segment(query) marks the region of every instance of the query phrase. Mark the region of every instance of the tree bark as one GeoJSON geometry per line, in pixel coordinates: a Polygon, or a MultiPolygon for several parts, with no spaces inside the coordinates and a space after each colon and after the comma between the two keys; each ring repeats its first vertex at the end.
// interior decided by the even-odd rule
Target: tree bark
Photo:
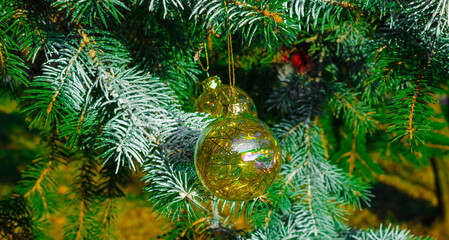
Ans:
{"type": "MultiPolygon", "coordinates": [[[[435,185],[438,202],[438,209],[437,207],[439,222],[438,222],[441,234],[440,238],[449,239],[449,156],[447,150],[443,150],[444,154],[440,156],[433,156],[430,160],[434,174],[435,180],[435,185]]],[[[435,104],[439,106],[434,106],[435,114],[441,114],[441,120],[447,122],[448,119],[444,116],[442,105],[449,104],[449,98],[446,96],[442,96],[444,97],[439,99],[440,104],[435,104]]],[[[444,136],[449,137],[449,124],[442,132],[444,136]]]]}
{"type": "Polygon", "coordinates": [[[433,156],[431,160],[435,176],[436,189],[437,193],[438,201],[438,214],[441,221],[440,224],[440,229],[442,234],[443,235],[439,237],[449,237],[449,168],[448,159],[441,157],[437,157],[433,156]]]}
{"type": "Polygon", "coordinates": [[[444,202],[441,193],[440,178],[440,174],[438,171],[438,165],[440,165],[442,164],[436,161],[438,161],[436,157],[434,156],[432,157],[431,157],[430,161],[432,168],[433,174],[434,172],[435,191],[437,198],[438,205],[437,206],[437,216],[438,218],[442,218],[443,217],[444,207],[442,203],[444,202]]]}
{"type": "MultiPolygon", "coordinates": [[[[449,239],[449,158],[448,151],[441,149],[443,154],[439,156],[435,155],[430,159],[430,163],[434,174],[435,182],[435,190],[437,197],[438,201],[437,214],[438,220],[434,222],[438,225],[439,231],[441,235],[440,238],[443,239],[449,239]]],[[[442,110],[449,105],[449,98],[445,95],[438,99],[440,104],[432,104],[433,109],[435,110],[435,114],[440,121],[448,123],[449,118],[449,114],[442,110]]],[[[449,137],[449,123],[442,129],[441,134],[446,137],[449,137]]],[[[448,145],[447,143],[437,142],[437,144],[444,146],[448,145]]],[[[446,109],[447,112],[449,109],[446,109]]]]}

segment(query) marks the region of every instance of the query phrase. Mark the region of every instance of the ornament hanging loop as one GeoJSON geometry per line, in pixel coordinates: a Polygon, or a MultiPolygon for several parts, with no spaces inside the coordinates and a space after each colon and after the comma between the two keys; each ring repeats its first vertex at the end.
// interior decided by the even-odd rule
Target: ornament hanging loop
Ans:
{"type": "MultiPolygon", "coordinates": [[[[209,71],[208,73],[209,68],[209,64],[208,53],[207,45],[205,40],[209,34],[209,31],[204,38],[202,44],[201,42],[198,50],[195,54],[194,59],[194,61],[198,61],[199,64],[203,71],[207,73],[207,77],[209,77],[209,71]],[[203,48],[204,48],[206,60],[206,69],[203,65],[200,59],[201,53],[201,52],[203,48]]],[[[191,46],[193,51],[195,51],[195,50],[191,41],[189,39],[189,42],[191,46]]]]}
{"type": "Polygon", "coordinates": [[[226,0],[224,2],[226,13],[226,20],[227,36],[228,64],[229,80],[229,84],[231,87],[231,102],[235,102],[237,101],[236,97],[235,82],[236,82],[235,77],[235,65],[233,53],[232,40],[232,35],[229,22],[229,17],[227,4],[226,0]]]}

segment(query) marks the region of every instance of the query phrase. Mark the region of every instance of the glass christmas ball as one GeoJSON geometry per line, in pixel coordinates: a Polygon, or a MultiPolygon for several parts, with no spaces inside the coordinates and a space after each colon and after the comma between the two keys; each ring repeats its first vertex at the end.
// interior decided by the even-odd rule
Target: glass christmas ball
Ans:
{"type": "Polygon", "coordinates": [[[212,117],[219,117],[225,114],[227,110],[227,106],[232,103],[239,102],[245,102],[248,106],[247,113],[257,118],[257,113],[254,102],[248,94],[243,90],[237,87],[234,87],[234,96],[232,93],[232,89],[229,85],[223,84],[218,76],[214,76],[209,78],[208,78],[201,83],[203,87],[203,93],[199,97],[196,102],[194,107],[196,111],[209,113],[212,117]]]}
{"type": "Polygon", "coordinates": [[[229,105],[227,114],[219,118],[206,127],[198,139],[195,150],[195,166],[199,177],[204,186],[214,195],[223,199],[234,201],[241,201],[250,200],[259,196],[265,192],[270,186],[278,174],[281,166],[281,150],[270,128],[260,120],[252,116],[247,113],[247,102],[239,103],[229,105]]]}

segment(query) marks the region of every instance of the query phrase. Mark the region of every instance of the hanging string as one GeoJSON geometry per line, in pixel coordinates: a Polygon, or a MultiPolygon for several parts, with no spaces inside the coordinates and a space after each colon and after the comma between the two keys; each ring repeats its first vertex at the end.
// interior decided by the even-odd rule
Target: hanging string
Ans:
{"type": "Polygon", "coordinates": [[[229,32],[227,39],[228,49],[229,75],[230,83],[231,87],[235,87],[235,66],[233,54],[232,39],[232,34],[229,32]]]}
{"type": "MultiPolygon", "coordinates": [[[[196,53],[194,58],[196,59],[194,60],[198,60],[198,62],[203,71],[207,73],[208,74],[209,67],[209,63],[207,47],[206,41],[204,41],[207,37],[204,38],[202,43],[200,43],[200,47],[198,51],[196,53]],[[205,69],[201,61],[200,56],[202,48],[206,49],[205,50],[206,63],[206,67],[205,69]]],[[[191,41],[189,40],[191,46],[193,51],[195,51],[194,47],[191,41]]],[[[207,34],[208,36],[208,33],[207,34]]]]}
{"type": "Polygon", "coordinates": [[[232,33],[231,33],[229,21],[228,16],[228,10],[226,1],[224,1],[225,8],[226,12],[226,25],[228,33],[227,37],[228,57],[228,65],[229,79],[229,83],[231,87],[231,96],[232,100],[235,100],[235,66],[233,54],[232,39],[232,33]]]}

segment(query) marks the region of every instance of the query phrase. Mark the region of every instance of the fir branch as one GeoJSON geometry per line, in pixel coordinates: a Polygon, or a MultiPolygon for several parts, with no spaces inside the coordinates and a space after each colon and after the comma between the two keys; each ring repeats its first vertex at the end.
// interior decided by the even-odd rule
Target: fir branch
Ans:
{"type": "Polygon", "coordinates": [[[415,129],[414,125],[413,127],[413,122],[415,114],[415,107],[417,103],[417,97],[421,95],[419,91],[421,90],[421,82],[423,78],[423,74],[425,70],[429,65],[431,61],[430,57],[426,65],[423,66],[418,76],[417,82],[413,92],[414,92],[412,99],[410,103],[410,111],[407,130],[407,135],[409,136],[410,140],[413,140],[413,133],[415,129]]]}
{"type": "MultiPolygon", "coordinates": [[[[309,130],[307,125],[304,125],[298,128],[282,141],[281,145],[285,144],[286,148],[289,145],[288,151],[292,153],[292,159],[286,166],[285,170],[291,170],[296,169],[292,172],[296,172],[297,168],[302,170],[297,172],[301,174],[309,168],[314,172],[318,169],[328,169],[325,171],[323,170],[319,172],[321,173],[329,184],[329,188],[326,190],[336,194],[337,192],[353,194],[354,191],[347,191],[350,186],[356,189],[362,186],[353,181],[347,182],[345,175],[341,170],[329,164],[325,159],[323,148],[323,143],[320,137],[319,131],[313,128],[309,130]],[[307,157],[311,160],[306,161],[299,154],[304,150],[307,155],[303,157],[307,157]],[[303,165],[293,168],[287,165],[295,166],[300,158],[303,165]],[[302,143],[298,141],[304,141],[302,143]]],[[[280,124],[275,128],[275,132],[283,133],[287,129],[291,129],[293,125],[289,123],[285,122],[280,124]]],[[[357,200],[360,196],[356,194],[351,197],[348,195],[344,198],[349,201],[357,200]]],[[[356,191],[362,191],[365,195],[367,193],[366,186],[356,191]]],[[[361,198],[364,201],[368,200],[369,194],[361,198]]]]}
{"type": "MultiPolygon", "coordinates": [[[[77,142],[79,136],[84,132],[85,128],[90,127],[88,123],[95,121],[94,119],[90,119],[96,113],[92,109],[93,105],[98,108],[99,101],[92,95],[93,91],[97,88],[101,81],[108,81],[109,76],[104,68],[104,64],[110,64],[114,61],[105,61],[106,56],[101,56],[101,54],[96,54],[103,51],[98,45],[93,36],[89,36],[84,30],[78,30],[82,38],[82,42],[86,47],[87,54],[90,58],[90,63],[91,67],[88,72],[96,72],[95,80],[93,82],[85,76],[83,80],[84,88],[83,94],[78,98],[84,98],[80,102],[79,107],[75,109],[81,114],[68,119],[62,128],[64,130],[61,136],[71,135],[70,143],[75,143],[74,146],[78,145],[77,142]],[[90,104],[96,100],[98,101],[95,104],[90,104]]],[[[100,44],[105,42],[101,41],[100,44]]]]}
{"type": "MultiPolygon", "coordinates": [[[[9,22],[5,20],[0,26],[0,77],[1,75],[0,81],[4,83],[8,83],[13,89],[13,82],[17,87],[19,83],[21,83],[27,86],[30,83],[27,79],[28,75],[26,71],[29,68],[25,65],[25,61],[14,53],[14,51],[19,51],[20,47],[8,30],[10,26],[6,25],[9,22]]],[[[10,17],[3,12],[0,18],[6,18],[10,17]],[[7,16],[2,16],[4,14],[7,16]]]]}
{"type": "Polygon", "coordinates": [[[78,173],[75,178],[72,186],[74,197],[70,204],[72,213],[69,217],[64,227],[64,238],[67,239],[77,239],[76,240],[88,238],[88,236],[94,236],[93,227],[96,223],[92,216],[96,215],[95,209],[90,207],[95,201],[95,183],[94,178],[96,174],[96,162],[89,156],[84,154],[81,157],[80,165],[78,169],[78,173]]]}
{"type": "MultiPolygon", "coordinates": [[[[3,70],[3,74],[4,76],[8,75],[6,73],[5,63],[5,59],[3,55],[2,51],[0,51],[0,60],[1,66],[3,70]]],[[[3,50],[3,46],[0,42],[0,49],[3,50]]]]}
{"type": "MultiPolygon", "coordinates": [[[[317,132],[306,125],[299,126],[290,122],[284,122],[273,129],[278,136],[283,136],[281,143],[282,148],[291,154],[291,160],[282,166],[280,175],[284,177],[283,181],[289,188],[288,192],[293,203],[290,212],[296,217],[300,216],[301,222],[308,218],[307,231],[299,236],[306,237],[332,237],[334,234],[331,229],[339,221],[342,216],[341,206],[347,203],[351,203],[355,205],[360,205],[359,197],[366,201],[369,195],[366,190],[366,186],[364,186],[353,179],[348,181],[348,177],[342,171],[328,163],[323,156],[323,152],[322,143],[317,132]],[[343,197],[344,201],[338,200],[340,195],[343,197]],[[308,182],[305,185],[297,184],[301,182],[308,182]]],[[[269,225],[265,223],[267,227],[277,231],[281,224],[269,220],[269,225]]],[[[276,209],[275,217],[285,216],[284,210],[278,213],[279,209],[273,208],[273,214],[276,209]]],[[[295,225],[295,231],[299,231],[305,227],[304,225],[295,225]]],[[[281,188],[280,193],[284,193],[284,188],[281,188]]]]}
{"type": "Polygon", "coordinates": [[[366,231],[361,231],[356,234],[353,235],[352,238],[358,240],[368,240],[372,239],[387,240],[391,239],[404,240],[424,240],[428,239],[429,240],[433,238],[428,237],[423,238],[421,237],[415,237],[414,235],[410,234],[410,230],[401,230],[398,226],[394,228],[391,224],[386,227],[383,227],[381,223],[379,230],[376,231],[372,230],[366,231]]]}
{"type": "Polygon", "coordinates": [[[102,225],[102,234],[101,238],[102,240],[111,239],[112,236],[108,235],[108,229],[111,223],[111,210],[113,207],[113,201],[111,198],[107,198],[105,204],[104,202],[105,208],[104,215],[101,221],[102,225]]]}
{"type": "Polygon", "coordinates": [[[323,147],[324,153],[326,160],[329,160],[329,149],[328,145],[329,143],[327,139],[326,138],[324,131],[323,127],[323,123],[320,121],[320,117],[318,116],[316,116],[314,122],[314,126],[315,124],[318,128],[323,129],[323,131],[320,131],[320,136],[323,142],[323,147]]]}
{"type": "Polygon", "coordinates": [[[318,80],[320,79],[309,81],[308,76],[304,76],[290,73],[285,75],[283,72],[279,71],[279,78],[281,85],[278,89],[274,89],[273,93],[268,98],[266,102],[269,105],[268,110],[276,109],[280,114],[284,115],[288,118],[294,118],[306,122],[311,122],[315,116],[323,115],[323,108],[326,103],[326,96],[327,84],[318,80]]]}
{"type": "MultiPolygon", "coordinates": [[[[358,7],[354,5],[347,1],[343,1],[327,0],[321,0],[328,3],[334,5],[341,7],[345,9],[354,11],[359,15],[361,15],[361,13],[358,7]]],[[[357,20],[356,21],[357,23],[357,20]]]]}
{"type": "Polygon", "coordinates": [[[47,215],[58,211],[56,198],[56,185],[54,179],[54,169],[60,164],[65,164],[68,158],[68,154],[62,142],[57,137],[56,132],[51,132],[46,140],[46,144],[42,144],[43,147],[48,147],[48,152],[46,151],[42,152],[38,158],[34,160],[22,174],[22,179],[16,187],[17,190],[26,202],[26,206],[32,215],[31,217],[31,221],[34,231],[33,236],[37,239],[46,239],[45,229],[48,229],[47,215]]]}
{"type": "Polygon", "coordinates": [[[412,23],[410,27],[416,27],[420,29],[422,33],[434,34],[438,37],[442,36],[449,26],[449,1],[445,0],[432,0],[416,1],[417,0],[408,2],[403,8],[403,12],[401,14],[409,19],[414,19],[419,18],[423,20],[418,22],[412,23]]]}
{"type": "Polygon", "coordinates": [[[316,238],[318,235],[317,223],[316,222],[313,211],[312,202],[312,197],[311,184],[311,180],[310,176],[307,176],[307,184],[308,182],[307,189],[307,197],[306,197],[308,204],[308,209],[310,213],[310,215],[312,219],[313,233],[316,238]]]}
{"type": "Polygon", "coordinates": [[[353,133],[353,138],[351,147],[351,151],[350,158],[348,160],[350,164],[349,169],[349,175],[352,175],[355,167],[355,162],[356,158],[360,158],[356,152],[356,135],[357,133],[355,129],[353,133]]]}
{"type": "Polygon", "coordinates": [[[324,31],[326,25],[329,24],[331,28],[344,16],[347,14],[353,22],[357,22],[358,18],[361,14],[359,8],[348,1],[320,0],[306,1],[308,0],[293,0],[290,4],[290,9],[289,11],[291,16],[296,15],[301,22],[299,26],[308,29],[311,27],[317,27],[320,21],[321,26],[321,30],[324,31]]]}
{"type": "Polygon", "coordinates": [[[101,206],[104,209],[99,209],[100,216],[99,223],[101,231],[101,237],[99,233],[99,238],[104,240],[109,239],[115,239],[113,224],[115,223],[117,215],[117,198],[123,197],[125,195],[123,189],[129,178],[129,171],[122,169],[117,173],[115,171],[115,167],[113,163],[106,163],[100,171],[100,182],[96,191],[98,195],[102,195],[101,202],[101,206]]]}
{"type": "Polygon", "coordinates": [[[44,207],[46,212],[47,210],[48,212],[48,205],[45,199],[44,193],[42,190],[41,182],[46,176],[50,170],[51,168],[51,161],[49,161],[46,165],[41,173],[37,179],[36,182],[33,187],[24,194],[24,198],[27,198],[31,193],[35,193],[37,190],[37,192],[41,199],[44,207]]]}
{"type": "Polygon", "coordinates": [[[377,121],[375,119],[375,111],[372,107],[365,103],[357,99],[354,93],[342,92],[335,92],[331,99],[330,104],[331,106],[335,107],[334,114],[338,117],[343,109],[344,114],[343,115],[345,119],[345,123],[357,131],[357,133],[372,133],[376,128],[377,121]]]}
{"type": "Polygon", "coordinates": [[[18,28],[13,27],[18,35],[18,42],[23,46],[22,50],[26,48],[26,52],[28,56],[28,59],[32,59],[34,60],[40,47],[47,45],[48,38],[45,25],[38,21],[43,19],[47,20],[51,19],[52,12],[49,8],[48,4],[42,1],[29,2],[27,1],[19,0],[14,2],[15,13],[13,17],[13,25],[22,25],[23,28],[16,27],[18,28]],[[25,44],[30,44],[26,47],[25,44]]]}
{"type": "MultiPolygon", "coordinates": [[[[10,6],[14,11],[14,16],[6,21],[0,21],[6,23],[9,37],[12,37],[17,44],[17,50],[21,58],[26,58],[26,64],[29,68],[30,62],[35,64],[37,59],[41,64],[40,54],[46,54],[47,57],[53,54],[59,54],[58,49],[60,46],[65,44],[65,40],[67,36],[67,32],[54,31],[56,28],[61,29],[64,25],[64,20],[57,17],[58,13],[51,7],[51,3],[44,1],[26,1],[22,0],[12,1],[3,0],[8,3],[1,6],[10,6]]],[[[31,67],[26,73],[33,73],[33,69],[31,67]]]]}
{"type": "MultiPolygon", "coordinates": [[[[281,190],[278,194],[279,198],[281,196],[288,187],[290,183],[298,173],[302,170],[303,166],[304,165],[302,165],[294,171],[290,173],[286,177],[286,181],[282,183],[283,186],[281,190]]],[[[271,214],[273,213],[274,207],[271,207],[266,217],[265,218],[265,229],[267,228],[269,223],[271,219],[271,214]]],[[[298,127],[300,126],[298,125],[297,125],[298,127]]],[[[263,195],[264,197],[266,196],[264,195],[263,195]]],[[[268,201],[272,202],[269,200],[268,200],[268,201]]]]}
{"type": "MultiPolygon", "coordinates": [[[[428,138],[428,131],[429,117],[433,115],[433,111],[427,104],[436,102],[432,95],[438,88],[436,79],[445,76],[445,73],[440,71],[440,67],[436,67],[440,62],[438,54],[435,54],[435,48],[439,48],[444,52],[446,48],[438,45],[438,43],[429,45],[429,38],[419,33],[420,29],[415,29],[415,34],[405,35],[399,34],[398,29],[404,29],[398,25],[388,31],[385,35],[386,40],[383,41],[381,49],[387,49],[382,51],[383,58],[379,58],[381,54],[376,54],[377,61],[376,65],[381,71],[374,70],[378,74],[374,74],[370,84],[376,87],[381,94],[393,94],[389,108],[391,111],[389,122],[388,132],[392,134],[393,140],[398,140],[405,139],[409,142],[414,143],[419,143],[428,138]],[[404,46],[410,47],[411,42],[413,45],[413,51],[405,49],[404,46]]],[[[406,19],[402,21],[410,21],[406,19]]]]}
{"type": "Polygon", "coordinates": [[[127,161],[131,168],[135,169],[134,160],[140,164],[144,164],[144,157],[148,156],[153,150],[154,145],[158,138],[164,139],[169,133],[175,129],[175,121],[164,107],[168,108],[169,103],[174,104],[173,99],[169,96],[170,92],[168,88],[158,81],[158,79],[150,76],[142,76],[142,73],[132,69],[121,72],[110,80],[106,88],[109,92],[107,97],[110,100],[102,104],[108,104],[112,103],[116,104],[115,117],[108,121],[102,129],[103,134],[98,137],[99,142],[95,146],[99,149],[107,146],[107,150],[101,156],[107,161],[117,161],[117,169],[127,161]]]}
{"type": "MultiPolygon", "coordinates": [[[[433,110],[426,104],[434,102],[436,101],[431,95],[435,88],[434,83],[434,74],[431,69],[435,63],[430,56],[421,66],[413,66],[416,68],[420,68],[418,74],[414,76],[415,78],[411,80],[408,80],[409,86],[399,91],[393,95],[393,101],[390,107],[396,113],[391,115],[392,122],[387,131],[394,134],[393,140],[407,139],[409,142],[416,143],[422,142],[427,138],[429,129],[428,124],[430,120],[429,117],[433,114],[433,110]]],[[[422,57],[418,55],[418,59],[422,57]]]]}
{"type": "Polygon", "coordinates": [[[70,76],[70,72],[78,57],[78,56],[83,49],[88,43],[88,38],[84,35],[82,35],[82,39],[80,41],[79,47],[73,57],[68,61],[69,65],[63,69],[58,77],[59,78],[59,82],[57,87],[52,96],[52,100],[51,101],[48,105],[47,111],[46,111],[48,116],[52,110],[53,106],[60,91],[66,79],[70,76]]]}
{"type": "Polygon", "coordinates": [[[84,216],[85,206],[84,199],[81,199],[80,205],[79,216],[79,220],[78,218],[79,223],[77,227],[78,229],[78,230],[76,234],[76,240],[85,238],[83,237],[82,236],[82,232],[84,228],[84,216]]]}
{"type": "Polygon", "coordinates": [[[418,79],[416,87],[414,88],[414,92],[410,105],[410,111],[407,130],[407,135],[409,136],[410,140],[413,140],[413,132],[415,129],[413,126],[413,120],[415,112],[415,107],[416,103],[417,95],[419,95],[419,91],[421,83],[422,76],[422,72],[421,74],[421,78],[418,79]]]}
{"type": "Polygon", "coordinates": [[[51,59],[43,66],[43,74],[35,79],[32,84],[32,88],[26,97],[35,103],[24,110],[34,118],[30,125],[33,126],[38,126],[41,124],[47,125],[55,123],[58,129],[61,115],[73,112],[79,104],[80,96],[84,93],[84,89],[82,83],[87,78],[87,74],[79,62],[84,57],[81,53],[86,45],[85,39],[81,38],[77,48],[70,47],[70,42],[63,45],[65,47],[61,52],[61,56],[57,59],[51,59]],[[51,66],[57,62],[57,67],[51,66]]]}
{"type": "Polygon", "coordinates": [[[366,145],[367,141],[367,137],[366,134],[358,134],[354,128],[351,133],[351,129],[343,128],[340,131],[343,139],[341,140],[339,150],[334,152],[332,160],[334,161],[351,176],[353,175],[357,176],[362,177],[368,182],[374,179],[378,174],[382,174],[383,172],[382,168],[369,156],[366,145]]]}
{"type": "Polygon", "coordinates": [[[11,194],[4,196],[0,202],[0,237],[3,239],[32,239],[33,235],[36,236],[34,228],[33,230],[32,214],[30,210],[27,205],[27,201],[20,194],[11,193],[11,194]]]}
{"type": "Polygon", "coordinates": [[[379,0],[377,1],[358,1],[353,4],[355,4],[359,6],[359,8],[364,16],[369,15],[379,14],[380,18],[384,17],[385,15],[389,14],[393,16],[398,12],[401,7],[403,7],[404,1],[400,0],[379,0]]]}
{"type": "Polygon", "coordinates": [[[42,153],[40,157],[33,161],[33,165],[28,169],[22,173],[23,176],[17,187],[18,192],[22,194],[23,197],[29,201],[34,214],[36,214],[37,218],[38,219],[46,216],[48,212],[53,212],[55,204],[55,196],[56,189],[54,181],[54,177],[52,174],[57,165],[66,163],[67,157],[68,157],[67,152],[62,143],[53,132],[48,139],[49,153],[42,153]]]}
{"type": "Polygon", "coordinates": [[[144,166],[144,171],[148,173],[143,180],[148,183],[147,187],[145,189],[149,194],[149,200],[158,212],[174,220],[175,219],[179,220],[180,218],[185,217],[190,220],[197,220],[200,216],[204,216],[207,210],[203,204],[201,195],[196,190],[199,186],[195,183],[197,179],[196,175],[174,170],[173,164],[169,161],[167,151],[162,144],[159,150],[155,152],[153,159],[144,166]]]}
{"type": "MultiPolygon", "coordinates": [[[[158,11],[159,9],[163,9],[164,12],[163,17],[166,18],[168,14],[168,9],[172,10],[171,6],[172,7],[175,9],[179,9],[184,10],[184,7],[181,1],[179,0],[151,0],[150,3],[149,8],[148,6],[149,11],[158,11]],[[161,4],[162,6],[162,7],[160,6],[161,4]]],[[[185,4],[187,5],[191,2],[189,1],[188,0],[185,4]]],[[[142,3],[142,1],[139,2],[142,3]]]]}
{"type": "Polygon", "coordinates": [[[58,7],[60,11],[66,11],[66,17],[69,17],[72,22],[77,23],[82,23],[90,25],[95,25],[97,22],[97,18],[101,19],[101,23],[107,28],[108,26],[107,22],[111,21],[110,16],[116,21],[120,23],[120,18],[123,17],[121,10],[129,10],[127,6],[123,2],[119,0],[103,0],[99,2],[93,0],[77,1],[57,0],[52,3],[53,7],[58,7]]]}
{"type": "Polygon", "coordinates": [[[292,43],[296,39],[294,35],[296,31],[295,24],[295,20],[284,14],[286,10],[284,1],[259,1],[253,0],[243,3],[239,1],[230,1],[230,3],[218,0],[210,1],[201,0],[197,2],[192,11],[191,17],[198,19],[204,15],[205,19],[204,23],[206,27],[212,27],[214,31],[222,35],[226,36],[230,33],[234,33],[238,32],[243,38],[243,42],[249,46],[255,39],[261,41],[269,48],[275,48],[279,47],[279,42],[292,43]],[[225,22],[229,21],[229,30],[225,22]],[[278,38],[279,34],[284,38],[278,38]]]}
{"type": "Polygon", "coordinates": [[[425,145],[430,148],[432,148],[444,150],[449,150],[449,146],[445,145],[435,144],[430,143],[426,143],[425,145]]]}

